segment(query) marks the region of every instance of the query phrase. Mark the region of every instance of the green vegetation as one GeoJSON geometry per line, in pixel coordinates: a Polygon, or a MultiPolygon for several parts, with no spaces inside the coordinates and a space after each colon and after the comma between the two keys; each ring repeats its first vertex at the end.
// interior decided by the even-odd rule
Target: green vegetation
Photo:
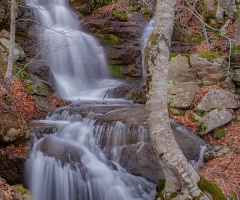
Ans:
{"type": "Polygon", "coordinates": [[[199,54],[202,58],[213,59],[213,60],[218,58],[221,56],[219,55],[214,52],[210,51],[205,51],[207,52],[197,52],[197,54],[199,54]]]}
{"type": "Polygon", "coordinates": [[[199,180],[198,185],[199,189],[200,189],[204,192],[206,192],[211,195],[213,200],[227,200],[227,199],[217,185],[214,184],[209,181],[201,176],[202,175],[198,175],[200,176],[200,182],[199,180]]]}
{"type": "Polygon", "coordinates": [[[139,7],[135,7],[131,5],[130,7],[129,5],[129,11],[131,12],[135,11],[139,9],[139,7]]]}
{"type": "Polygon", "coordinates": [[[239,122],[240,120],[239,121],[237,116],[235,117],[234,117],[232,121],[235,122],[239,122]]]}
{"type": "Polygon", "coordinates": [[[123,66],[121,65],[109,65],[109,70],[111,75],[116,78],[122,78],[122,72],[123,66]]]}
{"type": "Polygon", "coordinates": [[[198,120],[193,117],[195,116],[192,115],[189,117],[192,122],[198,122],[198,120]]]}
{"type": "Polygon", "coordinates": [[[203,122],[199,125],[198,124],[197,131],[198,132],[204,132],[208,129],[207,128],[203,122]]]}
{"type": "Polygon", "coordinates": [[[141,12],[142,12],[142,13],[148,21],[149,20],[150,20],[152,15],[152,11],[150,10],[146,7],[147,8],[143,8],[141,12]]]}
{"type": "Polygon", "coordinates": [[[15,185],[17,192],[19,192],[23,195],[26,194],[30,194],[29,190],[25,189],[21,184],[16,184],[18,185],[15,185]]]}
{"type": "Polygon", "coordinates": [[[225,137],[225,130],[223,129],[217,129],[215,130],[214,131],[214,137],[216,140],[220,140],[221,138],[225,137]]]}
{"type": "Polygon", "coordinates": [[[169,56],[169,61],[174,57],[179,56],[177,55],[185,56],[190,62],[190,54],[178,53],[171,53],[169,56]]]}
{"type": "Polygon", "coordinates": [[[157,196],[156,194],[157,198],[163,199],[164,197],[164,192],[163,194],[166,182],[166,180],[161,178],[157,184],[156,188],[157,196]]]}
{"type": "Polygon", "coordinates": [[[119,21],[123,21],[123,22],[127,21],[127,15],[125,11],[123,10],[120,11],[116,10],[112,10],[112,12],[113,16],[119,20],[119,21]]]}
{"type": "Polygon", "coordinates": [[[26,87],[26,90],[31,93],[33,90],[30,84],[26,87]]]}
{"type": "Polygon", "coordinates": [[[5,52],[8,53],[8,48],[6,47],[0,42],[0,45],[5,52]]]}
{"type": "Polygon", "coordinates": [[[231,53],[233,53],[238,50],[240,50],[240,45],[238,45],[234,46],[231,50],[231,53]]]}
{"type": "Polygon", "coordinates": [[[117,36],[113,34],[108,34],[104,36],[104,41],[109,44],[116,45],[117,45],[119,40],[117,36]]]}

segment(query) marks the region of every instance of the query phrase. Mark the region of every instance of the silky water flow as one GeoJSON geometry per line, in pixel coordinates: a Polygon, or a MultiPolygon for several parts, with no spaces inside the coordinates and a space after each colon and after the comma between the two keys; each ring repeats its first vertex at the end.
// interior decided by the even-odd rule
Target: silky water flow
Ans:
{"type": "MultiPolygon", "coordinates": [[[[51,134],[44,134],[39,138],[35,137],[32,152],[30,157],[26,163],[26,177],[29,188],[33,196],[34,200],[121,200],[144,199],[154,199],[155,191],[155,184],[149,182],[144,178],[131,175],[118,163],[121,153],[121,148],[124,144],[119,144],[119,139],[126,128],[122,123],[117,122],[107,128],[109,134],[117,135],[111,144],[107,142],[105,147],[100,148],[99,138],[105,128],[100,125],[96,125],[94,120],[89,118],[84,118],[78,114],[71,115],[68,111],[59,112],[57,110],[45,119],[36,123],[52,124],[55,128],[53,128],[51,134]]],[[[67,0],[26,0],[28,6],[32,7],[35,19],[40,25],[36,26],[39,33],[39,51],[44,50],[38,58],[50,66],[55,78],[57,91],[63,98],[72,100],[83,99],[97,99],[102,98],[108,89],[118,86],[119,82],[109,78],[104,55],[103,49],[93,37],[81,31],[79,22],[76,15],[70,9],[67,0]]],[[[139,149],[144,143],[144,136],[139,137],[139,149]]],[[[139,127],[137,132],[141,133],[143,127],[139,127]]]]}

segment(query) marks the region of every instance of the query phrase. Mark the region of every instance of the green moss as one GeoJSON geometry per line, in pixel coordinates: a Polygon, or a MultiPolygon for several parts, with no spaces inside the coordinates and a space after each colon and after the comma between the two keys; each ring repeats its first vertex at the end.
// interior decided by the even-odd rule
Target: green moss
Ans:
{"type": "Polygon", "coordinates": [[[197,122],[199,121],[192,116],[194,115],[192,115],[189,117],[192,122],[197,122]]]}
{"type": "Polygon", "coordinates": [[[221,138],[225,137],[225,130],[223,129],[217,129],[215,130],[214,131],[214,137],[216,140],[220,140],[221,138]]]}
{"type": "Polygon", "coordinates": [[[16,184],[18,185],[15,185],[17,192],[19,192],[23,195],[26,194],[30,194],[29,190],[25,189],[22,185],[16,184]]]}
{"type": "Polygon", "coordinates": [[[235,122],[239,122],[240,120],[239,121],[237,116],[235,117],[234,117],[232,121],[235,122]]]}
{"type": "Polygon", "coordinates": [[[198,125],[197,130],[197,132],[204,132],[208,129],[207,128],[203,122],[202,123],[198,125]]]}
{"type": "Polygon", "coordinates": [[[104,36],[104,41],[109,44],[116,45],[117,45],[119,40],[117,36],[113,34],[108,34],[104,36]]]}
{"type": "Polygon", "coordinates": [[[130,6],[129,7],[129,11],[131,12],[135,11],[139,9],[138,7],[130,6]]]}
{"type": "Polygon", "coordinates": [[[198,185],[199,189],[200,189],[204,192],[205,192],[209,193],[212,197],[213,200],[227,200],[227,199],[217,185],[216,185],[212,183],[206,179],[204,178],[200,175],[200,182],[199,180],[198,185]]]}
{"type": "Polygon", "coordinates": [[[197,54],[198,54],[203,58],[211,59],[215,59],[220,57],[221,56],[215,53],[216,52],[207,51],[205,52],[197,52],[197,54]]]}
{"type": "Polygon", "coordinates": [[[125,11],[124,10],[118,11],[120,10],[112,10],[112,12],[113,16],[119,20],[120,21],[125,21],[123,22],[127,21],[127,15],[125,11]]]}
{"type": "Polygon", "coordinates": [[[231,53],[233,53],[237,50],[240,50],[240,45],[238,45],[234,46],[231,50],[231,53]]]}
{"type": "Polygon", "coordinates": [[[208,114],[211,110],[209,110],[205,111],[202,115],[202,117],[203,117],[208,114]]]}
{"type": "Polygon", "coordinates": [[[27,91],[31,93],[32,91],[33,93],[33,88],[32,90],[30,83],[26,88],[27,91]]]}
{"type": "Polygon", "coordinates": [[[159,182],[158,182],[156,187],[157,197],[161,199],[163,199],[164,198],[163,193],[166,183],[166,180],[164,179],[159,179],[159,182]]]}
{"type": "Polygon", "coordinates": [[[109,70],[111,75],[116,78],[122,78],[123,76],[122,77],[122,72],[123,66],[121,65],[109,65],[109,70]]]}
{"type": "Polygon", "coordinates": [[[8,53],[8,48],[6,47],[0,42],[0,45],[5,52],[8,53]]]}

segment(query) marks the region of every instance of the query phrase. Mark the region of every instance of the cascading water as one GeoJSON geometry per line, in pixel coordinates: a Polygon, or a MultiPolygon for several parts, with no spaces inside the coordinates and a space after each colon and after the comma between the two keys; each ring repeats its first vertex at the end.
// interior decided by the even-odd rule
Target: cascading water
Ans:
{"type": "MultiPolygon", "coordinates": [[[[45,134],[42,138],[35,138],[32,153],[26,164],[26,170],[28,186],[33,196],[34,200],[117,200],[154,199],[155,193],[155,185],[147,181],[143,178],[134,176],[128,173],[118,162],[121,151],[118,140],[113,141],[114,145],[110,145],[110,140],[106,143],[104,148],[101,149],[99,143],[99,135],[104,128],[98,125],[94,125],[94,121],[88,118],[84,118],[80,115],[71,115],[66,111],[53,114],[41,122],[45,123],[54,124],[56,127],[50,135],[45,134]]],[[[103,97],[107,90],[118,85],[119,82],[109,79],[103,49],[94,38],[80,31],[80,25],[76,15],[71,10],[68,4],[68,0],[26,0],[28,6],[33,8],[35,20],[42,25],[37,25],[39,36],[39,51],[44,50],[38,58],[50,66],[56,80],[57,93],[64,98],[74,100],[81,99],[98,99],[103,97]]],[[[114,127],[110,127],[107,131],[109,135],[122,132],[122,125],[117,122],[114,127]]],[[[140,137],[137,146],[140,150],[144,143],[144,138],[140,137]]],[[[141,132],[141,128],[135,132],[141,132]]]]}
{"type": "Polygon", "coordinates": [[[141,50],[142,58],[142,83],[145,84],[146,84],[146,75],[145,62],[144,49],[146,46],[148,40],[153,30],[155,22],[156,17],[155,14],[154,14],[150,20],[146,28],[144,29],[141,41],[142,41],[142,52],[141,50]]]}
{"type": "Polygon", "coordinates": [[[39,59],[49,65],[55,77],[57,93],[65,99],[89,99],[91,98],[96,99],[103,98],[103,97],[107,90],[118,85],[118,82],[110,79],[108,74],[104,52],[102,48],[94,38],[80,30],[80,24],[76,14],[73,13],[69,7],[68,0],[53,0],[49,1],[45,0],[26,0],[28,6],[32,7],[34,11],[34,17],[37,22],[37,27],[39,34],[39,52],[44,49],[43,53],[39,54],[39,59]]]}
{"type": "MultiPolygon", "coordinates": [[[[57,128],[56,132],[50,135],[46,135],[42,138],[38,140],[36,139],[31,157],[27,163],[28,178],[29,188],[35,200],[107,200],[115,200],[154,199],[155,191],[154,193],[155,185],[145,180],[144,178],[131,175],[114,160],[118,160],[117,154],[112,152],[112,160],[108,160],[99,146],[99,136],[107,130],[109,136],[114,133],[120,136],[125,125],[117,123],[113,126],[105,127],[98,125],[94,126],[94,120],[83,118],[79,115],[70,115],[66,110],[61,113],[53,114],[42,121],[45,123],[54,124],[57,128]]],[[[110,137],[114,146],[123,145],[125,141],[119,142],[119,137],[110,137]]],[[[144,142],[144,137],[139,137],[139,143],[144,142]]],[[[106,146],[111,145],[109,139],[106,146]]]]}

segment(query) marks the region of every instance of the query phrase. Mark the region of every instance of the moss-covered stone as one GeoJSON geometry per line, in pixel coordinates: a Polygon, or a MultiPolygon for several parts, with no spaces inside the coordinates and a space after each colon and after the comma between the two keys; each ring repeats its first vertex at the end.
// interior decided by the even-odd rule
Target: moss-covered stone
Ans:
{"type": "Polygon", "coordinates": [[[200,189],[204,192],[206,192],[212,196],[212,200],[227,200],[227,199],[219,188],[218,186],[204,178],[200,175],[200,182],[199,180],[198,185],[199,189],[200,189]]]}
{"type": "Polygon", "coordinates": [[[214,131],[214,137],[216,140],[220,140],[221,138],[225,137],[225,130],[223,129],[217,129],[215,130],[214,131]]]}
{"type": "Polygon", "coordinates": [[[123,10],[118,11],[120,10],[112,10],[112,13],[114,17],[120,21],[126,22],[127,20],[127,15],[125,11],[123,10]]]}
{"type": "Polygon", "coordinates": [[[116,78],[122,78],[123,76],[122,77],[122,72],[123,66],[121,65],[109,65],[109,71],[112,76],[116,78]]]}
{"type": "Polygon", "coordinates": [[[210,51],[205,51],[207,52],[197,52],[197,54],[199,54],[202,58],[211,59],[213,60],[218,58],[221,56],[219,55],[214,52],[210,51]]]}
{"type": "Polygon", "coordinates": [[[113,34],[108,34],[104,36],[104,41],[109,44],[116,45],[117,45],[119,40],[117,36],[113,34]]]}

